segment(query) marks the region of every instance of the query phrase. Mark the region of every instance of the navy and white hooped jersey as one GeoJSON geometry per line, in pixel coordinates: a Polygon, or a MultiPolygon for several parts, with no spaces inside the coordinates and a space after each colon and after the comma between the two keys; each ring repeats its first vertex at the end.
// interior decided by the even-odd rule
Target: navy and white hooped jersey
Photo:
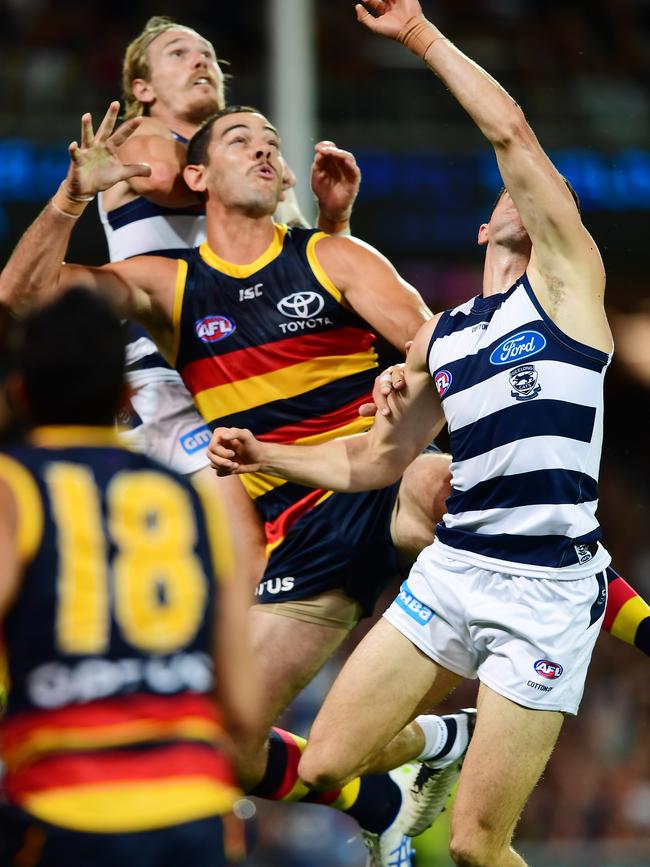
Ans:
{"type": "MultiPolygon", "coordinates": [[[[203,243],[206,239],[205,216],[202,207],[168,208],[157,204],[141,196],[119,207],[107,212],[103,206],[101,192],[98,196],[98,210],[105,232],[111,263],[140,255],[157,255],[174,258],[203,243]]],[[[139,325],[129,325],[126,366],[129,381],[136,390],[154,382],[173,382],[181,389],[182,383],[177,372],[169,366],[145,330],[139,325]]],[[[173,132],[174,139],[187,145],[187,139],[173,132]]],[[[138,408],[144,422],[148,421],[140,407],[138,408]]],[[[193,404],[188,393],[188,406],[193,404]]]]}
{"type": "Polygon", "coordinates": [[[600,543],[601,533],[596,516],[598,475],[602,442],[603,404],[603,378],[611,356],[566,336],[542,309],[525,274],[507,292],[487,297],[480,296],[442,314],[432,336],[427,361],[448,422],[452,457],[452,492],[447,502],[447,511],[437,529],[437,539],[457,559],[500,572],[571,579],[603,570],[611,559],[600,543]]]}

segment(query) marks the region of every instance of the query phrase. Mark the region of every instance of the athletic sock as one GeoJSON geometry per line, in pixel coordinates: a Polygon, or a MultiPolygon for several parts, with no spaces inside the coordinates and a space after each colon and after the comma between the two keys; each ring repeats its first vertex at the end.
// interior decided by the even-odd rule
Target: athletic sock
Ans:
{"type": "Polygon", "coordinates": [[[442,768],[451,764],[461,757],[467,748],[470,737],[467,714],[454,714],[445,716],[427,715],[417,716],[415,720],[422,730],[425,738],[425,745],[417,760],[426,761],[429,766],[442,768]]]}
{"type": "Polygon", "coordinates": [[[644,653],[650,656],[650,606],[613,568],[607,567],[608,597],[602,628],[613,636],[640,649],[644,653]]]}
{"type": "Polygon", "coordinates": [[[363,829],[376,833],[382,833],[394,820],[401,805],[401,791],[387,773],[356,778],[340,789],[322,792],[309,789],[298,777],[298,765],[307,740],[274,726],[270,734],[267,764],[263,778],[255,788],[248,794],[270,800],[319,804],[337,809],[356,819],[363,829]]]}

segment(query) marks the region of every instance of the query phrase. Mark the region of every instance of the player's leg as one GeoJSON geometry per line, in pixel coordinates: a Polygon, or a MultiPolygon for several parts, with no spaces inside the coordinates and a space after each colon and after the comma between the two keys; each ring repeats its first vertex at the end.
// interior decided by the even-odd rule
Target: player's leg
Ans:
{"type": "Polygon", "coordinates": [[[510,847],[515,827],[527,799],[542,774],[561,729],[563,714],[559,712],[535,710],[523,707],[498,694],[482,684],[480,691],[476,727],[462,768],[452,816],[451,853],[456,864],[474,867],[521,867],[525,862],[510,847]]]}
{"type": "MultiPolygon", "coordinates": [[[[300,766],[300,776],[310,786],[322,789],[343,785],[356,776],[359,770],[378,760],[377,756],[421,710],[440,701],[463,679],[439,665],[423,653],[391,624],[382,618],[372,629],[349,658],[327,697],[315,721],[300,766]]],[[[394,757],[397,765],[403,753],[394,757]]]]}

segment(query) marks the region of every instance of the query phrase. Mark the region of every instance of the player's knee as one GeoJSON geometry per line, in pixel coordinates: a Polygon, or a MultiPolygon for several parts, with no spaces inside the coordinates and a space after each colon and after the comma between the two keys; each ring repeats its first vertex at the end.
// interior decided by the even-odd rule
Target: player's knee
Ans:
{"type": "Polygon", "coordinates": [[[500,851],[502,847],[487,828],[466,827],[452,828],[449,850],[452,859],[457,867],[492,867],[496,863],[501,863],[500,851]]]}
{"type": "Polygon", "coordinates": [[[310,749],[308,744],[298,766],[298,774],[301,780],[310,788],[323,791],[339,788],[343,778],[339,770],[332,761],[328,761],[327,755],[310,749]]]}

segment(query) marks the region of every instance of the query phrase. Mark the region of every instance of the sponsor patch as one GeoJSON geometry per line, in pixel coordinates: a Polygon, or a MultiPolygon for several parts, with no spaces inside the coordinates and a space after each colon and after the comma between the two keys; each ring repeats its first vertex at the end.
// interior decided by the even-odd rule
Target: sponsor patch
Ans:
{"type": "Polygon", "coordinates": [[[584,544],[574,545],[579,564],[587,563],[593,556],[593,549],[592,545],[584,544]]]}
{"type": "Polygon", "coordinates": [[[261,596],[267,594],[276,595],[280,593],[287,592],[293,589],[295,584],[295,579],[292,575],[287,577],[267,579],[259,583],[255,591],[257,596],[261,596]]]}
{"type": "Polygon", "coordinates": [[[508,364],[525,359],[541,352],[545,347],[547,342],[545,337],[537,331],[531,330],[526,330],[510,336],[501,342],[492,352],[489,359],[490,363],[494,365],[501,365],[508,364]]]}
{"type": "Polygon", "coordinates": [[[435,377],[435,383],[438,393],[441,398],[446,394],[450,387],[453,379],[451,372],[447,370],[440,370],[435,377]]]}
{"type": "Polygon", "coordinates": [[[211,430],[207,425],[203,425],[179,437],[179,441],[186,454],[191,455],[206,448],[209,444],[211,440],[211,430]]]}
{"type": "Polygon", "coordinates": [[[509,380],[511,387],[511,396],[520,401],[526,401],[531,400],[537,396],[541,390],[541,386],[538,383],[538,372],[533,364],[526,364],[512,369],[509,374],[509,380]]]}
{"type": "Polygon", "coordinates": [[[196,321],[194,326],[197,337],[202,341],[206,343],[211,343],[219,341],[228,337],[236,331],[236,324],[227,317],[220,315],[212,315],[196,321]]]}
{"type": "Polygon", "coordinates": [[[553,687],[540,683],[530,680],[527,681],[527,686],[531,688],[535,689],[541,692],[546,693],[552,691],[553,687]]]}
{"type": "Polygon", "coordinates": [[[324,308],[324,299],[320,294],[314,291],[304,291],[302,292],[296,292],[281,299],[276,305],[279,312],[286,316],[301,319],[306,319],[316,316],[324,308]]]}
{"type": "Polygon", "coordinates": [[[399,595],[395,599],[396,604],[400,607],[413,619],[420,625],[424,625],[428,623],[434,615],[436,613],[423,603],[418,600],[410,591],[406,582],[404,582],[401,587],[399,595]]]}
{"type": "Polygon", "coordinates": [[[533,667],[537,674],[547,679],[557,679],[563,674],[563,667],[559,664],[549,660],[541,659],[535,662],[533,667]]]}

